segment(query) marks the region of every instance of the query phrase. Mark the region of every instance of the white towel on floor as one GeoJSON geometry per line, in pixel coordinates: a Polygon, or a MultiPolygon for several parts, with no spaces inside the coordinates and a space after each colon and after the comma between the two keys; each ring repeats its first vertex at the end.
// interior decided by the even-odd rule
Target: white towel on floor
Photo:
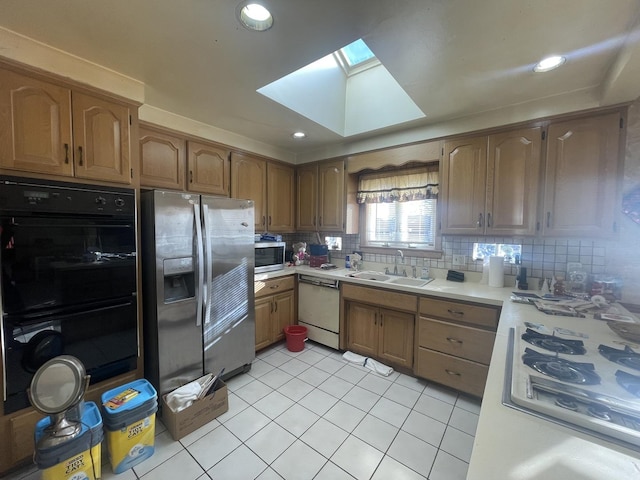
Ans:
{"type": "Polygon", "coordinates": [[[394,370],[393,368],[385,365],[373,359],[359,355],[349,351],[346,351],[343,355],[343,357],[346,361],[360,365],[368,368],[375,372],[384,376],[389,376],[394,370]]]}

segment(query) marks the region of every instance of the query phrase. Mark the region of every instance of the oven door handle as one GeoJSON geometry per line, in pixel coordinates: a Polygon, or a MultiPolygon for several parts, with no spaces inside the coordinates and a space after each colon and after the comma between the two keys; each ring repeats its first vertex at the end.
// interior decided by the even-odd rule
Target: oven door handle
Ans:
{"type": "Polygon", "coordinates": [[[2,302],[0,302],[0,344],[2,359],[2,366],[3,394],[3,401],[6,402],[7,400],[7,369],[6,354],[5,347],[6,341],[4,333],[4,315],[2,311],[2,302]]]}
{"type": "Polygon", "coordinates": [[[204,256],[203,235],[201,223],[199,204],[195,203],[193,205],[197,249],[196,256],[198,268],[198,286],[196,326],[201,326],[203,306],[203,301],[205,293],[204,284],[204,256]]]}
{"type": "Polygon", "coordinates": [[[206,288],[205,305],[205,312],[204,323],[205,325],[209,323],[211,318],[211,312],[213,300],[212,298],[212,280],[213,262],[212,251],[211,232],[209,231],[208,218],[209,209],[208,205],[203,204],[203,233],[205,241],[206,252],[205,261],[206,288]]]}

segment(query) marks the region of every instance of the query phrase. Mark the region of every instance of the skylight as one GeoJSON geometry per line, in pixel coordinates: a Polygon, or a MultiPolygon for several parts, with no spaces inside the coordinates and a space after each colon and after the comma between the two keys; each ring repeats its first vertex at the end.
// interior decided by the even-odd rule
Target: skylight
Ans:
{"type": "Polygon", "coordinates": [[[362,39],[359,39],[335,52],[336,57],[348,76],[357,73],[374,66],[380,63],[373,53],[362,39]]]}

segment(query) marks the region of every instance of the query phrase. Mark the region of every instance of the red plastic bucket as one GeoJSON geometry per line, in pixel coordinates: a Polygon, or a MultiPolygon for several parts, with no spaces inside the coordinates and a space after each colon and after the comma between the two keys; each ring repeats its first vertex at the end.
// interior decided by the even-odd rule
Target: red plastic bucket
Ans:
{"type": "Polygon", "coordinates": [[[284,331],[286,338],[286,345],[288,350],[292,352],[298,352],[304,350],[304,343],[307,338],[307,327],[296,325],[291,326],[284,327],[284,331]]]}

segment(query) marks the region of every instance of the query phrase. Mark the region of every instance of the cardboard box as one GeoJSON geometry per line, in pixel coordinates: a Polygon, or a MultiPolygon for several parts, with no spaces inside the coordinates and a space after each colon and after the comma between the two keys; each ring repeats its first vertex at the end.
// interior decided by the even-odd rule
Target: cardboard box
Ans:
{"type": "Polygon", "coordinates": [[[224,382],[219,381],[214,392],[201,399],[196,401],[189,407],[177,413],[173,412],[166,403],[166,395],[162,395],[162,421],[171,434],[174,440],[178,440],[208,423],[228,410],[228,391],[227,386],[224,382]]]}

